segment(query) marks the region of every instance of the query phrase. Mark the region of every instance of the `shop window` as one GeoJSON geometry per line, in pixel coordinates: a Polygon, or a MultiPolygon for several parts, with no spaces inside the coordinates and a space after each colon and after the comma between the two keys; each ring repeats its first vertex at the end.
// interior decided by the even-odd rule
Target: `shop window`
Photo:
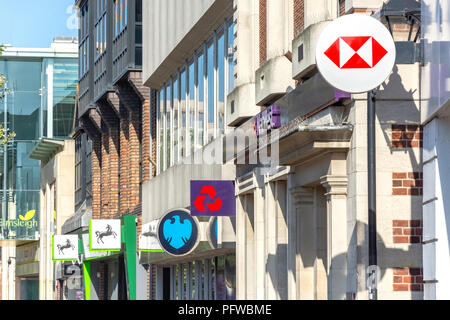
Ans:
{"type": "Polygon", "coordinates": [[[198,121],[197,125],[198,135],[196,149],[200,149],[204,144],[204,133],[205,111],[205,81],[204,64],[205,60],[203,54],[198,57],[197,64],[197,69],[198,67],[197,73],[198,103],[197,101],[198,109],[198,113],[197,117],[198,121]]]}
{"type": "Polygon", "coordinates": [[[177,164],[179,159],[179,80],[177,75],[173,83],[173,98],[172,102],[173,110],[173,154],[174,164],[177,164]]]}
{"type": "Polygon", "coordinates": [[[225,112],[225,108],[224,104],[225,102],[225,36],[223,32],[218,39],[218,43],[217,50],[218,48],[217,57],[218,91],[217,101],[217,105],[218,133],[219,136],[224,133],[225,112]]]}
{"type": "Polygon", "coordinates": [[[187,118],[187,114],[186,91],[186,81],[187,81],[186,77],[187,75],[186,70],[182,70],[180,78],[180,91],[179,102],[180,124],[180,131],[179,135],[180,147],[180,156],[182,160],[186,155],[186,134],[187,118]]]}
{"type": "Polygon", "coordinates": [[[207,111],[207,128],[208,142],[211,142],[215,137],[214,131],[215,129],[215,43],[213,42],[207,46],[207,68],[206,66],[207,73],[207,102],[208,106],[207,111]]]}
{"type": "Polygon", "coordinates": [[[188,96],[189,122],[188,120],[189,125],[188,152],[190,149],[190,154],[193,154],[195,145],[195,112],[196,108],[195,103],[195,62],[190,62],[188,69],[188,96]]]}

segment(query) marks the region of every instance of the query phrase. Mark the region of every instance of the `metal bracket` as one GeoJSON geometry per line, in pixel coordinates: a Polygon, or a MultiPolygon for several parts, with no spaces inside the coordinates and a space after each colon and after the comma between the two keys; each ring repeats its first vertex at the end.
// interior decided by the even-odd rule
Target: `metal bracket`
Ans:
{"type": "Polygon", "coordinates": [[[423,41],[417,43],[409,41],[396,41],[395,43],[397,55],[396,53],[396,64],[414,64],[418,62],[422,64],[424,63],[423,55],[423,51],[424,45],[423,41]]]}

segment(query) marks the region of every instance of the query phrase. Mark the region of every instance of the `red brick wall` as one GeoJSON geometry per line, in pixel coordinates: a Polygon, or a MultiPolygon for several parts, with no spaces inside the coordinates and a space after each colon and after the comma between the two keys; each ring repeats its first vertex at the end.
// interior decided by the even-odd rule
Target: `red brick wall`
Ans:
{"type": "Polygon", "coordinates": [[[423,269],[419,268],[409,268],[395,268],[393,271],[393,291],[423,291],[423,269]]]}
{"type": "Polygon", "coordinates": [[[266,60],[267,58],[267,0],[260,0],[259,3],[259,48],[260,66],[262,66],[266,60]]]}
{"type": "Polygon", "coordinates": [[[110,214],[109,205],[110,196],[111,192],[110,187],[110,169],[109,156],[110,152],[109,143],[109,130],[107,126],[105,121],[102,121],[102,163],[101,168],[102,166],[101,177],[101,218],[108,218],[110,214]]]}
{"type": "Polygon", "coordinates": [[[113,218],[119,211],[119,151],[120,147],[119,145],[120,137],[118,121],[115,127],[110,128],[109,141],[109,161],[110,181],[109,189],[110,193],[109,200],[109,213],[113,218]]]}
{"type": "Polygon", "coordinates": [[[408,243],[410,244],[415,243],[421,243],[422,241],[423,228],[421,220],[393,220],[393,243],[408,243]]]}
{"type": "Polygon", "coordinates": [[[305,12],[304,0],[294,0],[294,38],[298,36],[304,29],[304,18],[305,12]]]}
{"type": "Polygon", "coordinates": [[[145,100],[142,109],[142,168],[143,172],[142,173],[142,181],[149,181],[150,179],[150,141],[151,137],[150,128],[151,100],[145,100]]]}
{"type": "Polygon", "coordinates": [[[343,16],[345,13],[345,0],[339,0],[339,16],[343,16]]]}
{"type": "Polygon", "coordinates": [[[101,212],[101,166],[102,160],[101,162],[102,147],[101,138],[92,138],[92,145],[93,149],[92,156],[92,215],[93,219],[99,219],[101,212]]]}
{"type": "Polygon", "coordinates": [[[128,155],[129,145],[129,128],[128,113],[124,105],[121,105],[120,108],[121,117],[120,122],[120,215],[126,214],[129,207],[128,205],[129,193],[129,175],[128,171],[129,167],[128,155]]]}
{"type": "Polygon", "coordinates": [[[129,112],[129,125],[128,156],[128,213],[132,212],[136,209],[140,202],[139,196],[140,184],[140,129],[141,121],[140,110],[142,109],[138,105],[135,112],[129,112]]]}
{"type": "Polygon", "coordinates": [[[393,182],[392,189],[392,195],[404,196],[408,195],[413,196],[421,196],[423,193],[423,176],[422,172],[393,172],[392,175],[393,182]]]}
{"type": "MultiPolygon", "coordinates": [[[[151,133],[152,145],[152,152],[151,156],[153,160],[153,163],[157,164],[157,92],[156,90],[152,90],[151,95],[151,115],[152,129],[151,133]]],[[[152,176],[156,176],[156,171],[157,169],[155,165],[153,165],[153,169],[152,176]]]]}
{"type": "Polygon", "coordinates": [[[423,148],[423,131],[421,126],[417,125],[392,125],[392,149],[411,148],[423,148]]]}

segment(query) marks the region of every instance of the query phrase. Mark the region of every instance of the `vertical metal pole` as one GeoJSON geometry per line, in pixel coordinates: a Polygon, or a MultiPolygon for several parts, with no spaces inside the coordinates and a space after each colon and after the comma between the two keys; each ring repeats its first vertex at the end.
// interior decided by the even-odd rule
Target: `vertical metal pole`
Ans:
{"type": "MultiPolygon", "coordinates": [[[[376,222],[376,135],[375,129],[376,117],[376,111],[375,98],[376,90],[372,90],[368,92],[368,99],[367,103],[368,111],[368,120],[367,124],[368,136],[368,239],[369,261],[369,272],[371,273],[367,275],[373,279],[373,273],[376,273],[377,259],[377,248],[376,239],[377,235],[376,222]]],[[[377,289],[375,284],[369,287],[369,300],[377,300],[377,289]]]]}

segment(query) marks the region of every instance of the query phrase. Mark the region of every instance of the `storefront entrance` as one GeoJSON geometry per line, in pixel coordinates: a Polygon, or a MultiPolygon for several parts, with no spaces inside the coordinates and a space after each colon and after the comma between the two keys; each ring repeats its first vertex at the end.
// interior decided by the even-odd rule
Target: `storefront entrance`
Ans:
{"type": "Polygon", "coordinates": [[[37,278],[33,278],[29,277],[31,278],[19,278],[20,294],[20,300],[39,300],[39,279],[37,278]]]}
{"type": "Polygon", "coordinates": [[[231,254],[183,263],[178,264],[166,265],[160,268],[159,274],[162,279],[162,289],[159,293],[160,299],[167,300],[235,300],[236,294],[236,276],[235,253],[231,254]]]}

